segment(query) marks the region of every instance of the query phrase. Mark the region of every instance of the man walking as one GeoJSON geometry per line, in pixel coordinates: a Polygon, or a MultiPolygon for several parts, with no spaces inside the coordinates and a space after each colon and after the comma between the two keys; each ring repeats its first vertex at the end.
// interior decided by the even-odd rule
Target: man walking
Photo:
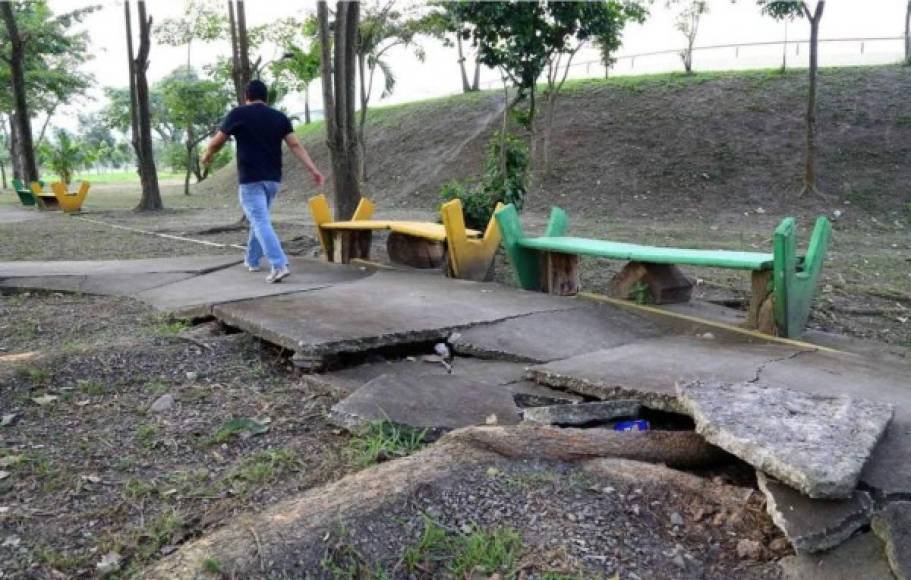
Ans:
{"type": "Polygon", "coordinates": [[[250,233],[244,263],[251,272],[259,271],[259,265],[264,254],[271,265],[271,272],[265,280],[269,283],[278,283],[290,274],[289,263],[271,223],[269,210],[279,189],[282,173],[282,140],[286,143],[294,154],[305,166],[318,188],[326,180],[299,141],[287,116],[267,105],[267,87],[261,80],[252,80],[245,89],[245,105],[234,108],[226,117],[208,146],[201,160],[204,165],[210,164],[214,155],[221,149],[229,136],[235,137],[237,144],[237,165],[239,180],[239,199],[250,226],[250,233]]]}

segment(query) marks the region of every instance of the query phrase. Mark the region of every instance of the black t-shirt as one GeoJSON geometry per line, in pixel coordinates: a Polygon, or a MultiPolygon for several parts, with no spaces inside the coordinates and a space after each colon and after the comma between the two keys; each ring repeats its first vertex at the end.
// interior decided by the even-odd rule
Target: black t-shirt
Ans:
{"type": "Polygon", "coordinates": [[[237,142],[237,163],[239,182],[243,184],[264,181],[281,181],[282,173],[282,142],[285,136],[293,132],[292,124],[286,115],[262,103],[255,103],[234,108],[226,117],[221,125],[220,130],[227,135],[234,136],[237,142]]]}

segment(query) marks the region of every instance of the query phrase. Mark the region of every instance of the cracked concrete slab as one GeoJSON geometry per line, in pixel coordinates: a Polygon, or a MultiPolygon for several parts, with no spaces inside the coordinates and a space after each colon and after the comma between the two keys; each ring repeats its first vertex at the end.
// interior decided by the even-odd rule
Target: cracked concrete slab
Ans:
{"type": "Polygon", "coordinates": [[[813,394],[782,388],[746,383],[726,384],[697,381],[677,386],[678,398],[683,411],[694,419],[697,432],[710,442],[812,498],[848,498],[855,489],[862,470],[892,417],[892,406],[850,396],[813,394]]]}
{"type": "Polygon", "coordinates": [[[869,493],[862,491],[854,491],[850,499],[844,500],[809,499],[790,487],[769,478],[761,472],[757,472],[758,485],[766,498],[767,511],[775,523],[783,532],[798,553],[816,553],[836,547],[852,536],[857,530],[869,524],[873,509],[873,503],[869,493]]]}
{"type": "Polygon", "coordinates": [[[572,299],[522,291],[494,284],[454,280],[435,274],[395,271],[378,271],[368,279],[321,290],[215,306],[214,315],[227,323],[295,352],[295,363],[310,369],[321,367],[326,359],[339,354],[363,352],[385,347],[445,339],[452,331],[484,323],[546,311],[569,309],[575,305],[572,299]]]}
{"type": "Polygon", "coordinates": [[[675,384],[700,380],[724,383],[734,383],[755,380],[758,372],[772,361],[790,357],[802,351],[798,349],[775,344],[723,343],[717,340],[705,340],[692,337],[679,336],[644,340],[609,349],[601,350],[530,368],[528,377],[541,384],[601,399],[637,399],[645,406],[664,411],[683,412],[676,398],[675,384]]]}
{"type": "Polygon", "coordinates": [[[425,437],[431,440],[437,438],[447,431],[461,427],[488,424],[510,425],[519,423],[519,409],[515,404],[510,393],[498,386],[474,381],[463,377],[448,375],[419,375],[382,375],[368,382],[350,396],[333,406],[329,414],[330,421],[348,430],[356,430],[370,422],[384,420],[419,431],[426,431],[425,437]]]}
{"type": "Polygon", "coordinates": [[[783,577],[788,580],[895,580],[891,572],[880,542],[873,533],[866,533],[855,537],[833,550],[822,554],[800,554],[783,558],[779,562],[783,577]]]}
{"type": "Polygon", "coordinates": [[[136,298],[162,311],[185,317],[200,317],[210,315],[214,305],[256,298],[310,291],[357,280],[370,276],[374,271],[361,267],[349,266],[302,258],[290,258],[292,276],[278,284],[265,283],[266,271],[251,273],[241,264],[197,276],[175,283],[157,287],[136,294],[136,298]]]}
{"type": "Polygon", "coordinates": [[[5,279],[0,283],[0,287],[9,288],[30,289],[112,296],[131,296],[140,292],[181,281],[196,276],[192,273],[181,273],[122,274],[106,274],[83,276],[18,277],[5,279]]]}
{"type": "Polygon", "coordinates": [[[659,327],[653,320],[626,310],[608,305],[592,304],[570,310],[539,313],[467,329],[451,342],[458,353],[484,358],[540,363],[567,358],[581,354],[668,334],[668,329],[659,327]]]}
{"type": "Polygon", "coordinates": [[[190,257],[157,258],[130,260],[72,261],[21,261],[0,263],[0,280],[11,278],[33,277],[121,275],[167,273],[185,273],[202,274],[240,263],[243,259],[239,256],[188,256],[190,257]]]}
{"type": "Polygon", "coordinates": [[[888,503],[881,511],[874,516],[871,527],[884,544],[886,555],[893,573],[897,580],[911,580],[911,502],[907,501],[888,503]]]}

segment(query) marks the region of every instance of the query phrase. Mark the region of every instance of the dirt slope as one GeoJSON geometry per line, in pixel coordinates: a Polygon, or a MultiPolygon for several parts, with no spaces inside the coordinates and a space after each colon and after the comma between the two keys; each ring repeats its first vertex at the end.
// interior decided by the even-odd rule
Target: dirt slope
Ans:
{"type": "MultiPolygon", "coordinates": [[[[685,76],[671,75],[578,82],[567,89],[555,120],[554,169],[550,177],[536,173],[530,202],[533,209],[556,203],[575,211],[598,205],[615,217],[647,211],[651,216],[727,212],[736,213],[761,207],[773,214],[782,211],[810,213],[848,204],[862,212],[889,213],[906,220],[911,190],[911,68],[890,66],[822,70],[820,79],[819,128],[821,188],[833,198],[794,200],[802,174],[806,78],[803,70],[782,74],[766,71],[685,76]],[[645,195],[651,202],[630,204],[634,195],[645,195]]],[[[440,184],[452,178],[472,178],[480,173],[485,143],[499,125],[502,100],[496,92],[436,100],[374,111],[369,130],[369,193],[381,206],[426,210],[435,207],[440,184]]],[[[313,191],[305,174],[294,160],[287,158],[286,185],[292,197],[305,197],[313,191]]],[[[233,194],[236,183],[232,167],[197,187],[197,192],[233,194]]],[[[321,167],[329,166],[321,130],[307,133],[305,140],[321,167]]]]}

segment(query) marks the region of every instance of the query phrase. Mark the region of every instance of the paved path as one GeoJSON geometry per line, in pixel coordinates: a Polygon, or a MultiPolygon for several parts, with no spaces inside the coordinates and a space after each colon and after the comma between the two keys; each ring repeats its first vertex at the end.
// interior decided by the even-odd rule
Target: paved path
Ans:
{"type": "Polygon", "coordinates": [[[0,224],[16,223],[48,218],[48,214],[33,207],[15,206],[0,205],[0,224]]]}
{"type": "MultiPolygon", "coordinates": [[[[213,316],[293,352],[299,366],[316,369],[336,360],[385,348],[405,349],[448,338],[459,352],[485,358],[543,364],[529,370],[529,377],[543,385],[599,398],[634,397],[649,407],[679,412],[674,385],[691,380],[762,385],[824,395],[844,395],[894,405],[894,418],[865,468],[861,480],[882,503],[911,497],[911,365],[876,361],[857,355],[820,352],[811,345],[803,346],[717,333],[710,340],[701,336],[706,330],[669,325],[616,306],[517,290],[506,286],[446,279],[435,272],[379,270],[299,258],[292,260],[293,275],[285,284],[267,285],[263,273],[248,273],[237,257],[200,257],[126,261],[0,263],[0,288],[43,288],[135,297],[160,310],[186,317],[213,316]]],[[[794,509],[815,510],[812,499],[794,509]]],[[[510,385],[523,378],[510,374],[510,385]]]]}

